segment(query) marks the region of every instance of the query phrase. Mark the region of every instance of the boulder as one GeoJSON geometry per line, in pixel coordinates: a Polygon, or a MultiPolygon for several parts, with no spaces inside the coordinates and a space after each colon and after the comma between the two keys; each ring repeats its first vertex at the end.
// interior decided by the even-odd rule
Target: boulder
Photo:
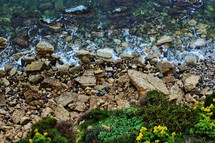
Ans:
{"type": "Polygon", "coordinates": [[[160,73],[164,74],[168,74],[172,72],[173,72],[174,68],[173,67],[168,61],[161,61],[157,63],[156,67],[160,72],[160,73]]]}
{"type": "Polygon", "coordinates": [[[187,92],[195,89],[197,84],[199,83],[200,77],[201,76],[190,74],[187,74],[183,75],[182,79],[186,93],[187,92]]]}
{"type": "Polygon", "coordinates": [[[200,38],[192,41],[191,40],[190,47],[193,48],[200,48],[205,46],[206,45],[206,41],[204,39],[200,38]]]}
{"type": "Polygon", "coordinates": [[[139,91],[140,92],[144,92],[152,90],[157,90],[162,92],[167,95],[169,95],[169,93],[170,93],[168,89],[162,80],[158,78],[153,76],[154,75],[150,75],[134,70],[128,70],[128,75],[134,85],[139,91]]]}
{"type": "Polygon", "coordinates": [[[166,45],[172,44],[172,38],[169,36],[163,36],[158,40],[156,45],[159,46],[164,45],[168,44],[166,45]]]}
{"type": "Polygon", "coordinates": [[[78,95],[74,93],[66,92],[61,95],[55,98],[56,103],[59,105],[60,104],[64,107],[71,103],[76,103],[78,100],[78,95]]]}
{"type": "Polygon", "coordinates": [[[36,49],[35,50],[38,55],[45,55],[50,54],[51,55],[54,51],[54,47],[48,42],[44,41],[40,41],[36,46],[36,49]]]}
{"type": "Polygon", "coordinates": [[[12,121],[16,124],[20,123],[20,122],[22,118],[25,114],[25,111],[20,109],[16,109],[13,113],[11,117],[12,121]]]}
{"type": "Polygon", "coordinates": [[[6,48],[7,44],[7,39],[3,38],[5,37],[0,37],[0,49],[2,49],[6,48]]]}
{"type": "Polygon", "coordinates": [[[105,49],[101,49],[97,50],[97,53],[96,53],[98,57],[106,59],[111,59],[113,57],[114,53],[113,49],[107,48],[103,48],[105,49]]]}
{"type": "Polygon", "coordinates": [[[96,78],[94,74],[94,71],[90,70],[86,71],[85,71],[83,75],[79,77],[78,77],[74,80],[82,85],[81,86],[85,87],[90,86],[95,86],[96,84],[96,78]]]}
{"type": "Polygon", "coordinates": [[[36,61],[32,62],[32,63],[27,65],[25,69],[26,72],[32,72],[41,71],[44,65],[44,63],[40,61],[36,61]]]}

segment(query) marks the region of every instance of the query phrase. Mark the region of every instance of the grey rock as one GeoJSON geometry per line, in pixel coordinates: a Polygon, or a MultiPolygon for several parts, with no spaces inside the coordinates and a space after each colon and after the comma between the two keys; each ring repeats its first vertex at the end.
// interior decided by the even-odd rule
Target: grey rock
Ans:
{"type": "Polygon", "coordinates": [[[31,83],[36,84],[42,81],[44,77],[40,74],[36,74],[38,75],[30,75],[28,79],[31,83]]]}
{"type": "Polygon", "coordinates": [[[162,80],[158,78],[153,76],[154,75],[150,75],[134,70],[128,70],[128,75],[132,82],[139,91],[140,92],[145,92],[151,90],[158,90],[162,92],[167,95],[171,94],[170,93],[168,89],[162,80]]]}
{"type": "Polygon", "coordinates": [[[183,74],[182,80],[184,84],[185,91],[190,91],[195,89],[197,84],[199,83],[200,77],[201,76],[190,74],[185,74],[184,76],[183,74]]]}
{"type": "Polygon", "coordinates": [[[25,111],[20,109],[16,109],[13,113],[11,117],[13,122],[16,124],[20,123],[21,119],[25,114],[25,111]]]}
{"type": "Polygon", "coordinates": [[[64,107],[71,103],[76,103],[78,100],[78,95],[74,93],[66,92],[61,95],[55,98],[56,103],[59,105],[60,104],[64,107]]]}
{"type": "Polygon", "coordinates": [[[107,48],[103,48],[105,49],[101,49],[97,50],[97,56],[101,58],[107,59],[111,59],[113,57],[114,53],[113,49],[107,48]]]}
{"type": "Polygon", "coordinates": [[[25,69],[26,72],[32,72],[41,71],[44,65],[44,63],[40,61],[36,61],[32,62],[32,63],[27,65],[25,69]]]}
{"type": "Polygon", "coordinates": [[[35,50],[38,55],[43,55],[50,54],[51,55],[54,51],[55,50],[53,46],[48,42],[44,41],[41,41],[36,45],[36,49],[35,50]]]}

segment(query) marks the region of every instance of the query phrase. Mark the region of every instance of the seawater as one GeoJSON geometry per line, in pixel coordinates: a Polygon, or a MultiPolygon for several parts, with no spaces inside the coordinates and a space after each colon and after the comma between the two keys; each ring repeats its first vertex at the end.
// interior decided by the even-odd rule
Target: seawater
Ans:
{"type": "MultiPolygon", "coordinates": [[[[81,0],[34,0],[30,1],[22,0],[0,0],[0,36],[6,38],[9,44],[6,48],[0,50],[0,67],[2,68],[8,63],[20,66],[23,56],[34,55],[34,49],[36,44],[41,40],[49,41],[56,49],[55,53],[61,57],[63,63],[78,64],[78,59],[75,55],[76,52],[83,49],[94,53],[101,48],[112,48],[114,51],[113,60],[119,59],[121,54],[131,55],[135,53],[140,54],[143,62],[149,54],[156,54],[157,50],[152,47],[157,43],[150,40],[154,35],[158,38],[164,35],[168,35],[174,39],[183,41],[178,45],[174,45],[165,51],[167,55],[159,55],[157,60],[168,60],[174,64],[184,64],[184,57],[188,55],[197,56],[199,60],[210,60],[215,61],[215,44],[214,35],[215,9],[214,11],[215,0],[189,1],[183,1],[159,0],[155,1],[135,0],[81,0]],[[193,19],[200,23],[206,24],[210,26],[205,34],[197,34],[195,28],[192,30],[187,23],[193,19]],[[191,41],[203,37],[205,40],[205,46],[200,48],[190,48],[191,41]],[[26,36],[29,43],[28,47],[23,47],[14,43],[14,39],[21,36],[26,36]],[[55,24],[58,23],[62,24],[61,29],[55,32],[46,29],[40,24],[55,24]],[[193,37],[185,35],[176,35],[175,32],[180,30],[185,33],[192,33],[193,37]],[[22,56],[18,59],[14,60],[13,55],[22,52],[22,56]],[[116,42],[118,40],[127,44],[123,47],[116,42]],[[71,43],[65,40],[67,36],[72,36],[71,43]]],[[[180,43],[175,40],[174,43],[180,43]]]]}

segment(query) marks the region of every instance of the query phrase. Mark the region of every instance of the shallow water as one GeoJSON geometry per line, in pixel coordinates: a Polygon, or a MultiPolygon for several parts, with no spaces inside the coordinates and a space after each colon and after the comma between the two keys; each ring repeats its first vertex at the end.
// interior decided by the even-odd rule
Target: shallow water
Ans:
{"type": "Polygon", "coordinates": [[[106,48],[110,48],[114,50],[114,59],[118,59],[123,54],[131,55],[135,53],[140,55],[143,63],[149,55],[155,56],[158,60],[162,60],[166,59],[170,61],[174,64],[183,64],[186,56],[190,56],[197,57],[198,60],[203,60],[205,59],[215,61],[215,24],[214,26],[215,18],[215,0],[190,2],[163,0],[152,1],[138,0],[102,0],[98,1],[94,0],[72,0],[33,0],[29,1],[23,0],[0,0],[0,35],[8,40],[8,46],[0,51],[0,58],[1,67],[8,63],[19,64],[24,55],[33,55],[35,46],[40,40],[47,40],[56,47],[56,54],[60,55],[64,63],[77,64],[78,60],[75,55],[75,52],[84,49],[96,53],[96,49],[106,48]],[[157,39],[165,35],[170,36],[173,40],[174,44],[169,47],[155,47],[157,39]],[[204,39],[205,45],[202,47],[191,47],[191,43],[198,39],[204,39]],[[20,38],[25,41],[29,44],[24,45],[14,42],[16,38],[20,38]],[[13,54],[23,52],[20,57],[14,59],[13,54]],[[193,19],[197,22],[194,26],[188,23],[193,19]],[[205,29],[196,27],[202,24],[207,25],[205,29]],[[60,29],[55,30],[47,28],[49,26],[54,26],[60,29]],[[165,51],[161,54],[159,48],[161,48],[165,51]],[[71,41],[66,40],[70,35],[71,41]]]}

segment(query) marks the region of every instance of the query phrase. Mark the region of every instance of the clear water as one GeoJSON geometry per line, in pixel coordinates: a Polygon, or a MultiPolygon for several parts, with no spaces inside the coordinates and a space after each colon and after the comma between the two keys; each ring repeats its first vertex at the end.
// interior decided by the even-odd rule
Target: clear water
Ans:
{"type": "Polygon", "coordinates": [[[184,63],[184,58],[186,55],[197,56],[200,61],[205,59],[215,61],[215,43],[213,34],[215,34],[215,0],[200,0],[188,2],[181,0],[177,2],[169,0],[148,1],[144,0],[72,0],[33,0],[29,1],[23,0],[0,0],[0,36],[6,38],[9,44],[6,48],[0,51],[0,67],[2,67],[7,63],[16,64],[20,64],[20,59],[27,55],[33,55],[35,46],[40,40],[45,40],[54,45],[56,49],[55,54],[61,56],[63,63],[76,64],[78,60],[75,56],[76,51],[84,49],[95,53],[97,49],[104,48],[112,48],[114,51],[114,59],[118,59],[121,54],[130,54],[137,53],[141,55],[143,62],[146,56],[156,54],[160,49],[154,47],[158,38],[164,35],[168,35],[174,39],[174,45],[166,50],[166,55],[159,55],[158,60],[166,59],[172,62],[173,64],[184,63]],[[200,48],[195,48],[189,47],[192,41],[202,37],[205,41],[205,46],[200,48]],[[18,37],[24,37],[30,44],[25,47],[16,44],[14,41],[18,37]],[[208,24],[207,33],[201,35],[195,27],[199,24],[208,24]],[[60,24],[60,30],[56,31],[48,29],[44,25],[55,25],[60,24]],[[191,26],[187,23],[192,19],[198,22],[195,26],[191,26]],[[21,57],[15,60],[13,55],[22,52],[23,52],[21,57]],[[67,36],[72,36],[72,41],[65,41],[67,36]],[[177,35],[177,31],[183,33],[177,35]],[[156,37],[154,42],[151,38],[156,37]],[[190,34],[193,36],[186,36],[190,34]]]}

